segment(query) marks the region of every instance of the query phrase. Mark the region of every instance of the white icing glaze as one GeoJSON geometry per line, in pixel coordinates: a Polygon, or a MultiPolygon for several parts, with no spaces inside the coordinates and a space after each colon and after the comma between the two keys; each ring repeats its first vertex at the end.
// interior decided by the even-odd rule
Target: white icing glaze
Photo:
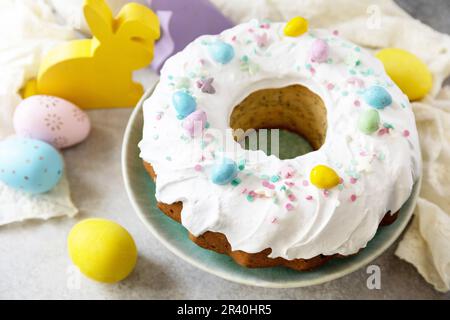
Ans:
{"type": "Polygon", "coordinates": [[[190,232],[197,236],[209,230],[225,234],[233,249],[253,253],[271,247],[270,257],[282,257],[287,259],[310,258],[320,254],[352,254],[364,247],[375,234],[379,224],[386,212],[396,212],[409,197],[414,183],[421,171],[421,160],[414,116],[407,98],[385,74],[382,64],[369,53],[325,30],[311,30],[306,34],[296,38],[283,36],[283,23],[260,24],[255,20],[230,29],[217,36],[204,36],[197,39],[184,50],[167,61],[161,73],[161,79],[152,96],[144,102],[144,126],[143,139],[140,144],[142,158],[152,164],[157,175],[156,199],[164,203],[183,202],[182,223],[190,232]],[[229,118],[234,107],[254,90],[287,86],[291,84],[302,84],[320,96],[326,105],[328,126],[325,144],[318,150],[290,160],[282,160],[259,151],[247,151],[234,142],[229,127],[229,118]],[[369,108],[362,97],[363,89],[373,85],[381,85],[387,89],[393,100],[392,105],[379,111],[382,123],[390,124],[394,128],[366,136],[356,126],[360,112],[369,108]],[[197,108],[206,111],[209,125],[202,138],[190,138],[182,127],[171,102],[172,94],[183,86],[196,98],[197,108]],[[240,185],[216,185],[211,182],[209,174],[215,158],[220,159],[224,154],[237,162],[246,159],[245,169],[239,172],[240,185]],[[342,184],[325,192],[308,183],[310,170],[317,164],[324,164],[334,169],[343,180],[342,184]],[[235,51],[234,60],[224,65],[215,62],[208,53],[208,44],[217,38],[231,44],[235,51]],[[316,38],[327,40],[329,47],[329,63],[310,63],[309,49],[316,38]],[[269,183],[274,186],[273,190],[262,185],[262,175],[276,175],[289,165],[297,171],[292,178],[269,183]],[[214,94],[203,93],[195,83],[202,77],[213,77],[214,94]],[[287,182],[296,184],[287,187],[297,199],[289,200],[285,191],[279,189],[287,182]],[[246,199],[250,190],[266,194],[251,201],[246,199]],[[267,45],[260,47],[255,40],[263,34],[267,34],[267,45]],[[349,57],[360,59],[361,63],[357,68],[348,66],[349,57]],[[286,209],[286,203],[291,203],[291,210],[286,209]],[[236,151],[228,153],[230,145],[236,151]],[[226,134],[225,143],[220,134],[226,134]]]}

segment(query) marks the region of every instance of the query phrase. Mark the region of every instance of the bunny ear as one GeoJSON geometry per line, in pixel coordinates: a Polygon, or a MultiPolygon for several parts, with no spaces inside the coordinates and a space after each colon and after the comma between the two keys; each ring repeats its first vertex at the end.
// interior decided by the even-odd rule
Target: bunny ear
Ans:
{"type": "Polygon", "coordinates": [[[85,0],[83,7],[84,15],[87,22],[94,37],[100,40],[108,37],[112,35],[113,31],[113,18],[112,13],[110,9],[104,0],[85,0]]]}
{"type": "Polygon", "coordinates": [[[116,18],[117,24],[117,33],[122,37],[129,39],[139,39],[145,41],[153,41],[159,39],[160,35],[160,27],[158,17],[152,10],[145,6],[135,3],[129,3],[122,8],[116,18]]]}

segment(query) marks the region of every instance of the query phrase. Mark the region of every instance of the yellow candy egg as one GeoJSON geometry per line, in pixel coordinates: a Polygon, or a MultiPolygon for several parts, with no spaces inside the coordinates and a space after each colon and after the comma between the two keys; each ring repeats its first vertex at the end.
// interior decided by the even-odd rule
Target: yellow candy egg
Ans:
{"type": "Polygon", "coordinates": [[[297,17],[293,18],[288,22],[284,28],[284,35],[291,37],[297,37],[307,32],[308,30],[308,20],[302,17],[297,17]]]}
{"type": "Polygon", "coordinates": [[[310,175],[310,180],[312,184],[321,189],[330,189],[336,186],[340,183],[340,178],[336,172],[331,168],[327,166],[323,165],[317,165],[311,170],[310,175]]]}
{"type": "Polygon", "coordinates": [[[412,101],[422,99],[431,90],[433,83],[432,75],[425,63],[412,53],[401,49],[392,48],[388,48],[380,51],[375,55],[384,65],[386,71],[391,78],[397,85],[408,97],[412,101]]]}
{"type": "Polygon", "coordinates": [[[137,251],[135,243],[128,231],[118,224],[107,219],[86,219],[76,224],[72,229],[68,237],[68,247],[70,258],[83,274],[92,279],[100,282],[111,283],[117,282],[122,280],[128,276],[134,268],[137,260],[137,251]]]}

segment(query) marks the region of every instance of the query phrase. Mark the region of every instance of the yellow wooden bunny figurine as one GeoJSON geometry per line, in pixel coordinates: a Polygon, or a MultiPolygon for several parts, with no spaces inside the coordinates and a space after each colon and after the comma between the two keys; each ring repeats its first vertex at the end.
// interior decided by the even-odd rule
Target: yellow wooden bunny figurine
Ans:
{"type": "Polygon", "coordinates": [[[93,35],[93,39],[76,40],[65,43],[50,51],[41,65],[36,82],[29,84],[25,90],[25,95],[36,94],[46,94],[65,98],[83,108],[122,107],[134,106],[143,94],[142,86],[132,81],[132,71],[148,66],[153,58],[154,41],[160,37],[160,30],[157,16],[148,7],[135,3],[129,3],[123,7],[115,19],[104,0],[85,0],[83,9],[85,17],[93,35]]]}

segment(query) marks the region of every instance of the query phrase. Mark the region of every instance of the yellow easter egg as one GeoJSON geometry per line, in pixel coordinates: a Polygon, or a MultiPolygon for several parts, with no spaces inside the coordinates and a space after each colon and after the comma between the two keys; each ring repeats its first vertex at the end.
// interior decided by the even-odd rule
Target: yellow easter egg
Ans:
{"type": "Polygon", "coordinates": [[[412,101],[421,99],[428,94],[432,87],[433,83],[432,75],[425,63],[412,53],[401,49],[392,48],[388,48],[380,51],[375,55],[384,65],[386,71],[391,78],[397,85],[408,97],[412,101]]]}
{"type": "Polygon", "coordinates": [[[310,175],[310,180],[312,184],[321,189],[330,189],[336,186],[340,183],[340,178],[336,172],[331,168],[327,166],[323,165],[317,165],[311,170],[310,175]]]}
{"type": "Polygon", "coordinates": [[[109,220],[96,218],[84,220],[76,224],[72,229],[68,237],[68,247],[70,258],[83,274],[92,279],[100,282],[111,283],[117,282],[122,280],[128,276],[134,268],[137,260],[137,251],[135,243],[128,231],[118,224],[109,220]]]}
{"type": "Polygon", "coordinates": [[[308,20],[302,17],[298,16],[293,18],[288,22],[284,28],[284,35],[291,37],[297,37],[307,32],[308,30],[308,20]]]}

